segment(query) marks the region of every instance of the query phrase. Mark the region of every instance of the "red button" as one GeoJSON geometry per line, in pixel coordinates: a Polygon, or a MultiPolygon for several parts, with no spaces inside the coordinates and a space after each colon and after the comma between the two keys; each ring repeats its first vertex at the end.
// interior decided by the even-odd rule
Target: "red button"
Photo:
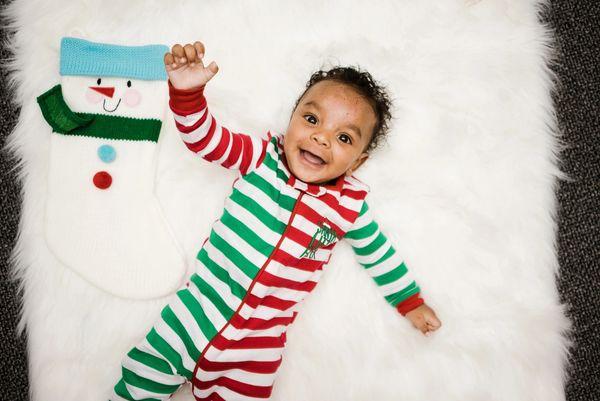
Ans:
{"type": "Polygon", "coordinates": [[[93,182],[96,187],[100,189],[106,189],[110,187],[112,183],[112,178],[110,174],[104,171],[103,171],[96,173],[93,178],[93,182]]]}

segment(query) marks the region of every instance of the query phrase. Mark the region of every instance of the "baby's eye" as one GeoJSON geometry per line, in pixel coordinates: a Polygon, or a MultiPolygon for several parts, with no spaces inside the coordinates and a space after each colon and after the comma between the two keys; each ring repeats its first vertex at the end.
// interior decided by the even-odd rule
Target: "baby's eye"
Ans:
{"type": "Polygon", "coordinates": [[[131,87],[132,84],[130,80],[128,80],[127,83],[127,87],[131,87]]]}
{"type": "Polygon", "coordinates": [[[307,115],[303,116],[306,121],[313,125],[317,123],[317,120],[315,116],[311,115],[307,115]]]}
{"type": "Polygon", "coordinates": [[[100,85],[101,83],[101,78],[98,78],[97,81],[97,85],[100,85]]]}
{"type": "Polygon", "coordinates": [[[347,134],[343,133],[338,136],[339,140],[343,142],[344,143],[348,144],[352,144],[352,138],[347,134]]]}

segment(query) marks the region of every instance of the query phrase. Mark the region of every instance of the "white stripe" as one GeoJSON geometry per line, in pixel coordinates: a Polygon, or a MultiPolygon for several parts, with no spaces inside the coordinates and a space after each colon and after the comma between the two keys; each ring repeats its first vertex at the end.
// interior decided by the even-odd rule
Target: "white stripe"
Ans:
{"type": "Polygon", "coordinates": [[[402,264],[402,260],[397,252],[382,262],[370,268],[365,269],[370,276],[374,278],[380,276],[389,272],[400,266],[402,264]]]}
{"type": "Polygon", "coordinates": [[[376,249],[373,253],[366,255],[356,255],[356,260],[361,264],[369,264],[377,262],[391,247],[391,242],[388,240],[386,240],[383,245],[376,249]]]}
{"type": "Polygon", "coordinates": [[[248,361],[263,362],[270,362],[278,360],[280,358],[283,351],[283,342],[281,348],[240,349],[228,349],[223,351],[211,345],[203,356],[203,357],[210,361],[217,362],[244,362],[248,361]]]}
{"type": "Polygon", "coordinates": [[[259,337],[263,336],[270,337],[279,337],[282,333],[286,331],[287,325],[283,324],[280,324],[267,329],[254,330],[250,329],[237,329],[231,325],[227,326],[225,330],[220,334],[225,338],[233,340],[239,340],[243,338],[250,337],[259,337]]]}
{"type": "Polygon", "coordinates": [[[252,294],[262,298],[268,295],[272,295],[283,300],[298,302],[304,299],[308,294],[308,292],[301,291],[297,291],[285,288],[279,288],[267,287],[257,281],[252,289],[252,294]]]}
{"type": "Polygon", "coordinates": [[[234,231],[221,222],[220,221],[213,225],[213,230],[230,245],[243,255],[244,257],[256,267],[257,271],[267,261],[268,257],[262,254],[255,249],[234,231]]]}
{"type": "Polygon", "coordinates": [[[182,361],[183,365],[187,370],[192,371],[194,370],[196,363],[189,355],[185,346],[181,339],[165,321],[161,319],[156,323],[154,327],[158,335],[165,341],[182,357],[182,361]]]}
{"type": "MultiPolygon", "coordinates": [[[[196,274],[201,278],[211,287],[219,294],[224,301],[231,309],[235,311],[241,302],[241,300],[231,293],[231,290],[227,283],[225,283],[215,276],[213,274],[210,269],[209,269],[202,264],[199,260],[198,263],[203,267],[200,269],[196,269],[196,274]]],[[[211,257],[212,260],[212,254],[211,257]]]]}
{"type": "Polygon", "coordinates": [[[244,288],[248,289],[251,284],[252,280],[244,273],[232,262],[219,250],[208,240],[204,247],[211,259],[228,272],[230,277],[244,288]]]}
{"type": "MultiPolygon", "coordinates": [[[[236,182],[235,188],[239,190],[243,194],[255,201],[272,216],[284,224],[287,224],[291,215],[291,212],[281,207],[259,188],[248,182],[242,179],[236,182]]],[[[257,172],[262,169],[258,169],[257,172]]]]}
{"type": "Polygon", "coordinates": [[[265,270],[270,273],[276,276],[302,283],[310,280],[311,281],[318,282],[322,274],[322,270],[308,271],[303,270],[296,268],[284,265],[272,259],[267,266],[265,270]]]}
{"type": "MultiPolygon", "coordinates": [[[[178,298],[171,303],[170,306],[174,313],[182,324],[189,335],[193,340],[195,345],[201,353],[202,350],[209,340],[203,333],[191,312],[179,298],[178,298]]],[[[209,315],[209,318],[218,331],[218,327],[209,315]]],[[[206,314],[206,311],[203,304],[202,306],[206,314]]]]}
{"type": "Polygon", "coordinates": [[[209,141],[209,143],[202,149],[197,153],[201,156],[204,157],[212,152],[220,143],[223,137],[223,134],[220,125],[216,124],[215,125],[215,129],[213,134],[209,141]]]}
{"type": "MultiPolygon", "coordinates": [[[[299,244],[290,238],[286,236],[281,243],[280,248],[281,249],[296,258],[301,259],[301,255],[306,251],[308,245],[303,245],[299,244]]],[[[331,250],[327,249],[319,248],[309,259],[322,262],[327,262],[331,254],[331,250]]],[[[305,254],[304,258],[308,257],[305,254]]]]}
{"type": "Polygon", "coordinates": [[[380,230],[378,228],[374,233],[364,238],[352,239],[348,239],[348,241],[352,247],[361,248],[363,248],[367,246],[376,239],[379,234],[380,234],[380,230]]]}
{"type": "Polygon", "coordinates": [[[197,121],[201,119],[202,116],[207,110],[206,106],[205,108],[199,111],[192,114],[190,114],[186,116],[177,114],[178,113],[173,112],[174,119],[179,123],[187,127],[194,125],[197,121]]]}
{"type": "Polygon", "coordinates": [[[122,360],[122,366],[134,372],[138,375],[142,377],[150,380],[154,382],[166,385],[180,385],[185,382],[185,378],[181,376],[175,374],[175,375],[166,374],[162,372],[156,370],[151,367],[131,358],[127,356],[122,360]]]}
{"type": "Polygon", "coordinates": [[[239,313],[244,319],[257,318],[259,319],[270,320],[273,318],[289,318],[293,316],[293,311],[282,311],[278,309],[271,308],[263,305],[259,305],[256,309],[252,307],[245,303],[240,310],[239,313]]]}
{"type": "Polygon", "coordinates": [[[205,390],[194,388],[193,392],[196,397],[201,398],[205,398],[214,392],[218,394],[225,400],[240,401],[265,401],[265,399],[242,395],[227,388],[215,385],[205,390]]]}
{"type": "Polygon", "coordinates": [[[246,209],[233,201],[225,203],[225,209],[234,217],[242,222],[262,239],[273,246],[277,243],[281,236],[280,234],[276,232],[266,225],[257,217],[246,209]]]}
{"type": "Polygon", "coordinates": [[[200,368],[198,368],[196,376],[200,380],[205,382],[217,379],[220,377],[226,377],[244,383],[257,386],[270,386],[273,384],[275,377],[274,373],[266,374],[252,373],[239,369],[233,369],[222,372],[223,371],[211,372],[205,371],[200,368]]]}
{"type": "Polygon", "coordinates": [[[384,296],[391,295],[400,291],[406,288],[415,281],[413,279],[410,274],[406,274],[399,279],[393,282],[379,287],[384,295],[384,296]]]}

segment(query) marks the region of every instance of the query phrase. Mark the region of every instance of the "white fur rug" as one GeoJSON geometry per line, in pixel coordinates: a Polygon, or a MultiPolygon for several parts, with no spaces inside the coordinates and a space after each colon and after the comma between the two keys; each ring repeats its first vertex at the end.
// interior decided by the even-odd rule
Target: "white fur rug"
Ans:
{"type": "MultiPolygon", "coordinates": [[[[213,114],[232,129],[258,133],[284,130],[295,100],[313,69],[330,64],[359,64],[388,86],[395,99],[395,124],[388,144],[374,154],[357,176],[371,186],[370,204],[385,232],[392,238],[422,287],[424,296],[444,323],[434,336],[425,338],[385,302],[346,244],[339,245],[320,285],[309,298],[288,335],[288,345],[272,399],[281,401],[450,400],[564,401],[564,368],[568,343],[564,335],[569,326],[556,291],[555,214],[556,202],[553,190],[557,177],[555,124],[550,94],[553,85],[546,63],[551,52],[549,32],[536,20],[541,1],[503,0],[278,1],[274,0],[214,1],[16,0],[7,11],[18,33],[14,36],[16,99],[23,111],[9,144],[21,159],[24,199],[15,269],[22,281],[24,293],[23,325],[29,333],[30,381],[34,401],[93,401],[106,399],[118,375],[121,356],[146,333],[166,300],[133,301],[116,298],[101,292],[61,265],[47,248],[43,234],[50,132],[34,99],[60,81],[58,61],[60,37],[76,35],[95,41],[129,45],[204,41],[208,60],[217,60],[221,70],[206,91],[213,114]]],[[[179,141],[169,113],[165,117],[158,156],[155,192],[190,267],[198,249],[218,214],[235,175],[192,157],[179,141]]],[[[192,399],[183,393],[177,399],[192,399]]]]}

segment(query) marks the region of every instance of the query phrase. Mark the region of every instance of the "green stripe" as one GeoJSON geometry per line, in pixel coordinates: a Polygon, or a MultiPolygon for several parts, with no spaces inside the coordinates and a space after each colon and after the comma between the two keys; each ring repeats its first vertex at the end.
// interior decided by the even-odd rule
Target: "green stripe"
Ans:
{"type": "Polygon", "coordinates": [[[283,234],[286,228],[286,224],[285,224],[269,213],[257,202],[253,199],[234,188],[230,198],[239,205],[255,216],[267,227],[278,234],[283,234]]]}
{"type": "Polygon", "coordinates": [[[271,199],[281,207],[290,212],[292,212],[295,204],[296,199],[292,197],[282,194],[281,192],[265,179],[255,172],[253,171],[242,178],[247,181],[254,186],[264,193],[271,199]]]}
{"type": "MultiPolygon", "coordinates": [[[[175,333],[182,341],[188,353],[192,360],[197,361],[200,355],[200,352],[195,345],[185,327],[178,318],[168,304],[163,310],[161,314],[162,319],[168,324],[175,333]]],[[[187,290],[182,290],[179,292],[187,292],[187,290]]],[[[179,298],[181,299],[181,295],[178,293],[179,298]]]]}
{"type": "Polygon", "coordinates": [[[254,278],[260,269],[252,263],[240,252],[222,238],[213,230],[210,236],[210,242],[228,258],[234,266],[241,270],[245,275],[251,279],[255,279],[254,278]]]}
{"type": "Polygon", "coordinates": [[[219,311],[225,320],[229,320],[233,316],[234,312],[223,300],[216,290],[206,283],[201,277],[196,274],[193,274],[190,280],[194,283],[200,292],[212,302],[219,311]]]}
{"type": "Polygon", "coordinates": [[[169,375],[173,375],[173,372],[169,363],[162,359],[156,356],[140,350],[137,348],[133,348],[127,355],[132,359],[151,368],[155,370],[169,375]]]}
{"type": "Polygon", "coordinates": [[[178,352],[159,335],[154,328],[147,334],[146,338],[151,345],[166,359],[173,365],[179,374],[185,377],[189,380],[192,376],[192,372],[186,369],[183,365],[182,359],[178,352]]]}
{"type": "MultiPolygon", "coordinates": [[[[129,392],[123,379],[121,379],[114,388],[116,394],[125,399],[131,401],[136,401],[133,397],[129,392]]],[[[148,401],[159,401],[161,400],[153,399],[148,399],[148,401]]]]}
{"type": "Polygon", "coordinates": [[[396,306],[400,303],[416,293],[420,292],[420,288],[416,284],[414,280],[410,285],[399,291],[393,294],[388,295],[384,297],[391,305],[396,306]]]}
{"type": "Polygon", "coordinates": [[[264,159],[264,164],[271,169],[271,170],[276,172],[276,174],[277,178],[281,180],[284,184],[287,184],[289,177],[282,169],[278,168],[278,164],[276,160],[273,159],[271,155],[267,152],[264,159]]]}
{"type": "Polygon", "coordinates": [[[358,240],[362,239],[367,238],[372,235],[376,232],[378,228],[378,224],[372,220],[369,224],[363,227],[347,232],[345,236],[346,239],[354,240],[358,240]]]}
{"type": "MultiPolygon", "coordinates": [[[[199,327],[205,336],[208,341],[211,341],[218,332],[198,302],[192,294],[188,291],[181,291],[177,293],[177,294],[196,321],[199,327]]],[[[197,360],[198,358],[193,359],[197,360]]]]}
{"type": "Polygon", "coordinates": [[[265,241],[252,230],[251,230],[241,221],[232,215],[225,209],[221,218],[222,223],[234,232],[250,246],[263,255],[268,258],[272,252],[274,247],[265,241]]]}
{"type": "Polygon", "coordinates": [[[155,393],[162,394],[171,394],[175,392],[181,385],[168,385],[160,383],[155,382],[151,380],[140,376],[128,369],[124,368],[122,369],[123,379],[127,384],[155,393]]]}
{"type": "Polygon", "coordinates": [[[387,240],[385,236],[380,232],[378,236],[375,239],[365,246],[361,248],[353,247],[354,252],[359,256],[371,255],[379,249],[385,244],[387,240]]]}
{"type": "Polygon", "coordinates": [[[407,269],[404,263],[400,264],[402,265],[396,267],[392,270],[386,273],[379,276],[373,277],[373,278],[377,285],[382,286],[390,283],[400,279],[407,273],[407,269]]]}
{"type": "Polygon", "coordinates": [[[361,263],[362,266],[367,269],[372,267],[383,262],[392,256],[395,252],[394,248],[391,245],[388,250],[381,258],[376,261],[372,263],[363,264],[361,263]]]}
{"type": "Polygon", "coordinates": [[[214,276],[228,286],[231,290],[232,294],[241,300],[242,300],[247,292],[245,288],[234,280],[225,269],[220,266],[209,257],[208,254],[204,248],[202,248],[197,257],[211,272],[214,276]]]}

